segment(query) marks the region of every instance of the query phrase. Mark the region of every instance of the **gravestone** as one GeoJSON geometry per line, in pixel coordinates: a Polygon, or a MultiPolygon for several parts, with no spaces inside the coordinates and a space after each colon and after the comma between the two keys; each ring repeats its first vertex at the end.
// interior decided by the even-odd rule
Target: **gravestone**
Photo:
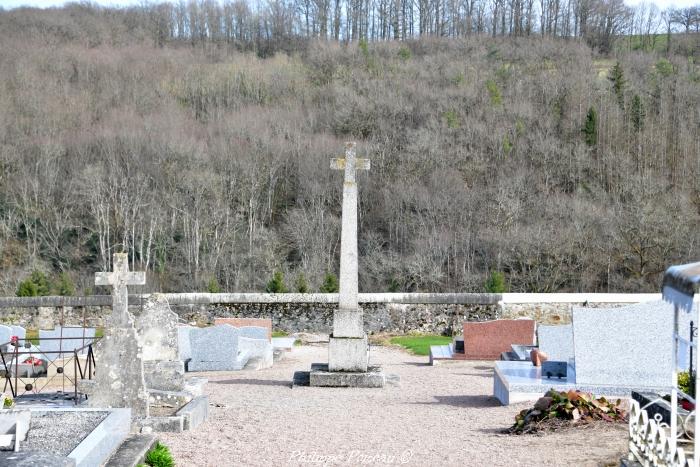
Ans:
{"type": "Polygon", "coordinates": [[[597,308],[573,308],[573,329],[576,372],[576,384],[585,384],[629,386],[636,389],[651,388],[667,388],[671,386],[672,362],[670,356],[673,351],[672,339],[673,327],[673,306],[661,301],[657,301],[618,308],[601,309],[597,308]]]}
{"type": "Polygon", "coordinates": [[[0,325],[0,345],[8,344],[10,341],[13,334],[12,335],[12,330],[13,329],[8,326],[2,325],[0,325]]]}
{"type": "Polygon", "coordinates": [[[217,318],[213,321],[215,325],[224,324],[228,324],[233,326],[237,328],[248,327],[261,327],[266,328],[267,332],[267,338],[269,341],[272,337],[272,320],[268,318],[217,318]]]}
{"type": "Polygon", "coordinates": [[[169,361],[178,360],[178,338],[177,334],[178,320],[177,314],[172,311],[164,294],[152,294],[145,300],[141,314],[135,319],[135,324],[144,352],[143,361],[169,361]]]}
{"type": "Polygon", "coordinates": [[[541,325],[537,327],[538,343],[540,351],[546,353],[548,360],[555,361],[561,361],[568,362],[574,359],[574,347],[573,330],[572,325],[561,325],[549,326],[541,325]]]}
{"type": "Polygon", "coordinates": [[[112,285],[112,312],[106,321],[104,337],[97,343],[95,352],[96,368],[94,383],[84,381],[80,382],[89,396],[88,403],[91,407],[126,408],[132,408],[132,419],[140,419],[148,417],[149,413],[148,395],[145,384],[142,347],[134,323],[134,318],[128,310],[128,285],[145,284],[145,273],[128,272],[128,256],[124,253],[115,253],[114,258],[113,272],[108,273],[96,272],[95,285],[112,285]]]}
{"type": "MultiPolygon", "coordinates": [[[[39,344],[41,351],[46,359],[53,361],[59,358],[68,358],[73,356],[73,351],[84,347],[94,342],[96,328],[68,327],[57,327],[52,330],[39,330],[39,344]]],[[[83,355],[87,353],[87,348],[80,350],[79,355],[83,355]]]]}
{"type": "Polygon", "coordinates": [[[188,366],[188,371],[224,371],[239,370],[243,368],[246,362],[240,359],[238,350],[240,331],[232,326],[225,324],[202,328],[194,328],[189,331],[191,356],[188,366]]]}
{"type": "Polygon", "coordinates": [[[136,318],[135,325],[142,350],[144,369],[144,376],[147,388],[162,391],[181,391],[185,383],[184,375],[185,367],[178,354],[178,317],[170,308],[166,297],[161,294],[152,294],[145,301],[141,314],[136,318]]]}
{"type": "Polygon", "coordinates": [[[513,344],[528,345],[534,345],[535,320],[523,319],[510,320],[504,319],[481,322],[464,322],[463,327],[464,346],[465,350],[463,358],[477,360],[490,360],[499,359],[502,352],[511,351],[513,344]]]}
{"type": "Polygon", "coordinates": [[[190,331],[196,328],[192,326],[180,325],[177,327],[178,345],[178,349],[179,359],[184,362],[188,362],[191,358],[190,331]]]}
{"type": "Polygon", "coordinates": [[[328,365],[314,364],[309,376],[310,386],[371,387],[383,387],[386,376],[377,368],[369,369],[369,349],[367,336],[364,331],[363,312],[358,303],[358,227],[357,223],[358,203],[358,191],[356,181],[356,170],[370,170],[370,160],[356,158],[355,143],[346,143],[345,158],[331,160],[331,168],[344,171],[341,232],[340,267],[338,306],[333,315],[333,329],[329,341],[329,350],[328,365]]]}

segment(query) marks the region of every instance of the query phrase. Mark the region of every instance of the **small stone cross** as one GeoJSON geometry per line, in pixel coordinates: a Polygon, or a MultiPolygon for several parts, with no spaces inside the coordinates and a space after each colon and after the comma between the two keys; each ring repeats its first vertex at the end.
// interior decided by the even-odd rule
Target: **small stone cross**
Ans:
{"type": "Polygon", "coordinates": [[[95,275],[95,285],[102,286],[112,286],[112,325],[120,326],[129,324],[128,305],[128,285],[142,285],[146,283],[145,272],[129,272],[128,267],[128,255],[125,253],[114,253],[113,272],[97,272],[95,275]]]}

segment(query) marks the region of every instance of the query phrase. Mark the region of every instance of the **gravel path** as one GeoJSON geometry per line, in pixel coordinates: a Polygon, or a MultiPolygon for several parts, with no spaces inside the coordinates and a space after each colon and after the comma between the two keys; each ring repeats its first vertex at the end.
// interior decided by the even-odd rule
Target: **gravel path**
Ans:
{"type": "Polygon", "coordinates": [[[410,355],[396,348],[373,348],[372,361],[382,365],[386,373],[400,375],[401,383],[381,389],[361,389],[289,387],[294,371],[308,369],[312,362],[327,361],[327,348],[323,346],[305,346],[296,348],[271,369],[255,371],[207,373],[210,402],[209,420],[193,432],[158,435],[172,449],[178,466],[291,465],[459,465],[463,466],[518,465],[601,465],[618,460],[626,448],[626,426],[598,426],[538,436],[526,435],[518,436],[499,434],[500,430],[512,424],[514,416],[529,404],[520,404],[503,407],[492,397],[492,366],[490,362],[450,362],[434,367],[426,366],[427,358],[410,355]]]}

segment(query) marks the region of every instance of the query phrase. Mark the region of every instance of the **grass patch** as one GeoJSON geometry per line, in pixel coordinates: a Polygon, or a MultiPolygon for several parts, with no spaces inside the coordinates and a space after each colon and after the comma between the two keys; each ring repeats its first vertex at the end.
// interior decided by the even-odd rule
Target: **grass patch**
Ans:
{"type": "Polygon", "coordinates": [[[157,467],[174,467],[175,464],[172,455],[169,450],[169,448],[160,442],[156,442],[155,446],[146,454],[144,462],[146,466],[157,467]]]}
{"type": "Polygon", "coordinates": [[[276,330],[272,332],[272,337],[286,337],[290,334],[288,332],[280,330],[276,330]]]}
{"type": "Polygon", "coordinates": [[[446,345],[453,341],[451,337],[439,335],[418,335],[416,336],[401,336],[393,337],[389,340],[391,344],[402,346],[414,354],[426,356],[429,355],[430,347],[432,345],[446,345]]]}

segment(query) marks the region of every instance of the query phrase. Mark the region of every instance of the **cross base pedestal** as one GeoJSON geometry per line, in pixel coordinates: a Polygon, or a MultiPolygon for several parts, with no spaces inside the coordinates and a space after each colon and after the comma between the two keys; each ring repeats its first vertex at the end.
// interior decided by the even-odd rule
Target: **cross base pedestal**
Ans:
{"type": "Polygon", "coordinates": [[[329,341],[329,362],[328,367],[329,371],[359,372],[363,372],[367,371],[369,356],[368,340],[366,335],[360,338],[338,337],[331,335],[329,341]]]}
{"type": "Polygon", "coordinates": [[[368,367],[367,371],[361,372],[328,371],[328,365],[320,363],[313,363],[309,375],[309,386],[316,387],[346,387],[369,388],[380,388],[384,387],[386,380],[385,375],[380,367],[368,367]]]}

